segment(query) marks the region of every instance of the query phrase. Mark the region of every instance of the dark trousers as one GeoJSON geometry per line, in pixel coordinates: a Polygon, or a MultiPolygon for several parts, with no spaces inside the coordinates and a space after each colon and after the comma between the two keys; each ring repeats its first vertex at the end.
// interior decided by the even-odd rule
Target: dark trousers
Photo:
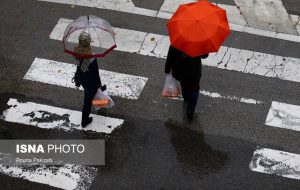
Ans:
{"type": "Polygon", "coordinates": [[[185,101],[187,104],[187,112],[188,114],[192,114],[196,111],[195,110],[197,104],[199,93],[199,83],[197,83],[197,81],[193,83],[187,82],[182,82],[181,80],[180,84],[181,84],[182,95],[184,99],[184,103],[185,101]]]}
{"type": "Polygon", "coordinates": [[[96,93],[98,88],[93,88],[87,87],[85,88],[84,89],[84,103],[82,111],[82,122],[81,122],[82,124],[87,122],[90,114],[91,113],[91,109],[92,101],[96,93]]]}

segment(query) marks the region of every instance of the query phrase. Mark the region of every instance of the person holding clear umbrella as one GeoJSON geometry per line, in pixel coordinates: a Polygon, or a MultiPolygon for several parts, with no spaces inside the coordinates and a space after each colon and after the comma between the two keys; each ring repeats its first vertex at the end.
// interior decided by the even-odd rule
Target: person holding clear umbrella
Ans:
{"type": "MultiPolygon", "coordinates": [[[[86,16],[81,16],[69,24],[66,28],[63,37],[63,42],[64,52],[73,56],[76,58],[77,69],[75,75],[74,80],[76,87],[82,85],[84,89],[84,104],[82,110],[82,127],[85,127],[93,121],[92,117],[89,118],[94,97],[97,101],[98,96],[94,96],[100,94],[98,90],[100,88],[103,92],[106,88],[105,84],[102,86],[99,74],[99,70],[98,65],[97,58],[101,58],[105,56],[118,46],[116,46],[115,35],[114,31],[111,25],[105,20],[99,17],[92,15],[88,15],[86,16]]],[[[109,106],[113,105],[111,100],[109,105],[109,106]]],[[[98,104],[93,104],[94,106],[98,104]]]]}
{"type": "MultiPolygon", "coordinates": [[[[93,121],[92,117],[89,117],[91,110],[92,101],[99,87],[102,91],[106,90],[106,85],[102,86],[99,74],[99,70],[97,60],[96,58],[76,58],[77,64],[77,69],[75,75],[75,84],[78,88],[81,84],[82,85],[84,89],[84,104],[82,110],[82,119],[81,124],[83,128],[85,127],[93,121]]],[[[82,55],[88,55],[92,54],[91,46],[90,45],[91,41],[91,37],[89,33],[87,32],[82,32],[79,37],[79,42],[77,47],[75,47],[75,53],[82,55]]]]}

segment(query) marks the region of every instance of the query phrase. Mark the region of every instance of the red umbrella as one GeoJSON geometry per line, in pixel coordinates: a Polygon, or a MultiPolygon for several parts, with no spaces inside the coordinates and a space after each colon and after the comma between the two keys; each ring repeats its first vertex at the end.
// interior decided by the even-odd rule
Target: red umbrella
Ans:
{"type": "Polygon", "coordinates": [[[91,15],[87,16],[82,16],[77,19],[68,25],[64,33],[63,39],[64,51],[67,53],[79,58],[103,57],[111,51],[116,47],[115,36],[113,29],[109,23],[105,20],[101,18],[91,15]],[[89,51],[77,51],[85,49],[80,46],[80,41],[82,37],[85,37],[88,42],[88,46],[86,49],[89,51]]]}
{"type": "Polygon", "coordinates": [[[184,4],[180,6],[170,20],[168,21],[167,26],[172,46],[180,50],[190,56],[193,57],[213,52],[217,52],[222,44],[231,32],[229,27],[225,10],[209,2],[204,0],[199,2],[184,4]]]}

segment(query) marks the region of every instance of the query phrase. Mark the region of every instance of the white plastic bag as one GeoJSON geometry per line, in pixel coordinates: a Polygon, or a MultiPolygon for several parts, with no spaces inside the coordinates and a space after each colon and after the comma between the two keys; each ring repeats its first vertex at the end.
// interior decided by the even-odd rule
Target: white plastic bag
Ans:
{"type": "Polygon", "coordinates": [[[107,95],[106,91],[104,92],[103,93],[101,89],[98,89],[96,94],[95,94],[94,98],[92,102],[93,108],[94,106],[95,110],[97,110],[101,108],[110,108],[114,106],[114,103],[112,99],[107,95]]]}
{"type": "Polygon", "coordinates": [[[162,92],[162,96],[167,97],[178,97],[180,93],[181,89],[180,91],[180,85],[178,81],[170,74],[169,73],[166,77],[165,84],[162,92]]]}

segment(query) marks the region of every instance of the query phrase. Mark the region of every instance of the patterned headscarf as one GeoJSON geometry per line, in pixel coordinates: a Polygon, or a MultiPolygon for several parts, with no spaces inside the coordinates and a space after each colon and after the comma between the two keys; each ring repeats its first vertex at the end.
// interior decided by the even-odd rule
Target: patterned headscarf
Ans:
{"type": "MultiPolygon", "coordinates": [[[[75,53],[83,55],[90,55],[92,54],[92,50],[90,45],[91,41],[91,37],[89,33],[85,31],[80,34],[78,39],[79,41],[79,43],[77,47],[75,47],[75,53]]],[[[90,64],[94,59],[94,58],[83,59],[77,58],[77,63],[80,68],[83,72],[85,72],[87,71],[90,64]],[[80,64],[81,62],[81,66],[80,64]]]]}

